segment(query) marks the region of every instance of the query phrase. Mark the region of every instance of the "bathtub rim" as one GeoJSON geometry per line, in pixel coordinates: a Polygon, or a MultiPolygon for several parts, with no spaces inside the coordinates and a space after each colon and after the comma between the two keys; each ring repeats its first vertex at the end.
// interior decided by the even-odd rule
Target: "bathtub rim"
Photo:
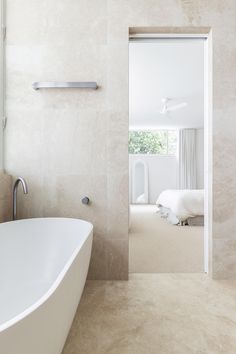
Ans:
{"type": "Polygon", "coordinates": [[[31,218],[5,222],[0,224],[0,229],[2,224],[19,223],[23,223],[27,221],[36,220],[63,220],[70,221],[68,220],[78,221],[88,225],[89,227],[87,236],[81,244],[75,248],[70,257],[62,269],[59,273],[55,280],[46,292],[36,301],[19,314],[13,317],[9,320],[0,325],[0,334],[9,328],[13,326],[28,316],[46,302],[58,288],[66,274],[69,268],[70,268],[79,252],[79,251],[91,235],[93,239],[93,224],[89,222],[82,219],[71,218],[59,217],[43,217],[41,218],[31,218]]]}

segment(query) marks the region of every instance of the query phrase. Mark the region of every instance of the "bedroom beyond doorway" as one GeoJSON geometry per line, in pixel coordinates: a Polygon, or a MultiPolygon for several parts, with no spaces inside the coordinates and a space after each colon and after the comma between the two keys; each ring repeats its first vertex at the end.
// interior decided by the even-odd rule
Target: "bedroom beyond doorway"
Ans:
{"type": "Polygon", "coordinates": [[[204,215],[205,211],[204,206],[205,191],[204,184],[204,150],[205,96],[206,70],[205,66],[206,54],[206,38],[187,38],[149,37],[141,38],[131,38],[129,45],[129,163],[130,167],[129,184],[130,215],[129,238],[129,272],[134,273],[156,273],[160,272],[173,273],[204,272],[204,215]]]}

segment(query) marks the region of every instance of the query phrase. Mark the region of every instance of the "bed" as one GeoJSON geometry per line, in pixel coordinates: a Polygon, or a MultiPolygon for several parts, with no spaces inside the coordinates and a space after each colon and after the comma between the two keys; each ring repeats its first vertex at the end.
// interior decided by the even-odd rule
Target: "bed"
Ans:
{"type": "Polygon", "coordinates": [[[156,203],[158,208],[158,211],[162,217],[166,218],[169,223],[176,225],[183,225],[200,226],[204,225],[204,190],[166,190],[161,193],[158,198],[156,203]]]}

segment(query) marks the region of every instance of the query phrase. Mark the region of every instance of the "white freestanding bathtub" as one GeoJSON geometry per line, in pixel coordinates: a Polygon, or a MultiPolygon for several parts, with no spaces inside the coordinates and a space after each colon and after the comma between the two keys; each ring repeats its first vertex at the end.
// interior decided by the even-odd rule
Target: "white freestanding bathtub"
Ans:
{"type": "Polygon", "coordinates": [[[60,354],[62,350],[84,287],[90,261],[93,233],[93,226],[89,223],[78,219],[56,218],[41,218],[16,221],[0,224],[0,354],[60,354]]]}

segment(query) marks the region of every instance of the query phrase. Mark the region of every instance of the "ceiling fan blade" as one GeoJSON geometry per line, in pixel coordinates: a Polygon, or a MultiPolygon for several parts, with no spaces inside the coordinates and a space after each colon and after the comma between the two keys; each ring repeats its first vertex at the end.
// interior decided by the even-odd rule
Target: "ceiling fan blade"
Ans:
{"type": "Polygon", "coordinates": [[[167,112],[167,107],[165,106],[160,110],[160,114],[166,114],[167,112]]]}
{"type": "Polygon", "coordinates": [[[187,104],[186,102],[182,102],[182,103],[177,104],[173,106],[167,107],[167,109],[165,110],[170,111],[174,111],[184,107],[188,105],[187,104]]]}

